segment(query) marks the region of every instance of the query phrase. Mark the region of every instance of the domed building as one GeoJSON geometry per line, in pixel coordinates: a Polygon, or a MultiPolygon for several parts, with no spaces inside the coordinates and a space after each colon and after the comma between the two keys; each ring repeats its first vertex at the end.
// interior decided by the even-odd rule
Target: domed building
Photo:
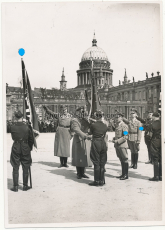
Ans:
{"type": "Polygon", "coordinates": [[[91,61],[93,58],[94,75],[96,79],[96,83],[98,88],[104,88],[102,87],[108,88],[112,87],[112,79],[113,71],[110,67],[111,65],[106,54],[102,49],[97,46],[97,41],[94,33],[94,36],[92,42],[92,47],[88,48],[84,53],[82,56],[81,61],[79,64],[79,70],[77,70],[77,88],[76,86],[75,90],[77,89],[84,88],[85,85],[85,89],[86,88],[90,87],[90,83],[91,63],[91,61]]]}

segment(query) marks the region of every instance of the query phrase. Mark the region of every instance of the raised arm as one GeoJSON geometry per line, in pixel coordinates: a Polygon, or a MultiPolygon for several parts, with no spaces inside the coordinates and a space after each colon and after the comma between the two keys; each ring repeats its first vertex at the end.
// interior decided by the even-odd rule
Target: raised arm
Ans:
{"type": "Polygon", "coordinates": [[[137,116],[136,119],[140,121],[141,123],[145,124],[146,122],[147,121],[137,116]]]}
{"type": "Polygon", "coordinates": [[[43,105],[43,107],[45,111],[47,114],[52,116],[56,118],[58,118],[58,113],[56,113],[49,109],[47,106],[43,105]]]}

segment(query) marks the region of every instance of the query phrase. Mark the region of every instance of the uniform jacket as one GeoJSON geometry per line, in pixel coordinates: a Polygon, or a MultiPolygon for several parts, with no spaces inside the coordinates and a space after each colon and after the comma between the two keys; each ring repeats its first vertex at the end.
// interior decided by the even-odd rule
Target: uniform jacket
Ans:
{"type": "Polygon", "coordinates": [[[83,119],[73,118],[71,121],[71,132],[74,133],[73,141],[72,146],[72,165],[74,166],[81,167],[85,167],[93,165],[90,159],[90,153],[91,141],[87,140],[86,139],[87,135],[84,133],[87,133],[90,126],[90,125],[87,120],[83,119]]]}
{"type": "Polygon", "coordinates": [[[142,126],[140,120],[139,122],[136,118],[133,122],[130,120],[125,119],[127,118],[123,118],[123,120],[128,126],[128,140],[131,141],[136,141],[140,142],[141,140],[142,132],[143,131],[139,130],[139,126],[140,127],[142,126]]]}
{"type": "Polygon", "coordinates": [[[127,131],[128,133],[128,126],[122,121],[118,124],[117,124],[114,126],[115,130],[115,138],[113,139],[117,140],[117,143],[114,144],[114,147],[117,148],[128,148],[127,139],[128,139],[128,135],[124,135],[124,131],[127,131]]]}
{"type": "Polygon", "coordinates": [[[152,124],[153,120],[148,118],[147,119],[143,119],[139,117],[137,117],[137,121],[138,119],[143,125],[144,131],[145,131],[144,135],[145,143],[148,144],[146,143],[150,142],[150,128],[152,124]]]}
{"type": "Polygon", "coordinates": [[[151,148],[151,154],[154,155],[160,154],[161,156],[161,122],[160,120],[156,120],[155,122],[154,120],[150,127],[151,129],[152,134],[151,143],[150,150],[151,148]]]}
{"type": "MultiPolygon", "coordinates": [[[[26,142],[27,140],[27,144],[25,143],[23,143],[29,146],[30,148],[30,152],[32,149],[34,141],[33,143],[33,137],[32,132],[28,125],[29,124],[26,124],[22,122],[18,122],[14,124],[11,127],[11,134],[13,141],[17,142],[21,141],[25,141],[26,142]]],[[[13,145],[15,144],[14,142],[13,145]]]]}

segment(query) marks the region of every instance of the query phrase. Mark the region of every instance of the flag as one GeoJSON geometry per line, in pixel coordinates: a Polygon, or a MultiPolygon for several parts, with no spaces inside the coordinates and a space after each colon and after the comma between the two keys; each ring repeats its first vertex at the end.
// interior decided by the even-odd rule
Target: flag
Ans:
{"type": "Polygon", "coordinates": [[[88,113],[89,114],[91,106],[90,102],[89,102],[87,90],[85,90],[85,100],[86,106],[88,113]]]}
{"type": "Polygon", "coordinates": [[[94,115],[95,112],[99,110],[101,110],[100,101],[99,103],[99,98],[97,90],[96,81],[94,74],[93,67],[93,59],[91,62],[91,104],[90,115],[94,115]]]}
{"type": "Polygon", "coordinates": [[[32,131],[34,142],[34,147],[37,148],[36,137],[40,136],[39,135],[39,129],[37,115],[35,109],[31,87],[29,79],[27,72],[25,68],[25,65],[23,59],[21,60],[22,66],[22,72],[23,90],[23,115],[32,131]]]}
{"type": "Polygon", "coordinates": [[[160,91],[159,103],[158,106],[158,112],[162,113],[161,112],[161,101],[162,95],[160,91]]]}

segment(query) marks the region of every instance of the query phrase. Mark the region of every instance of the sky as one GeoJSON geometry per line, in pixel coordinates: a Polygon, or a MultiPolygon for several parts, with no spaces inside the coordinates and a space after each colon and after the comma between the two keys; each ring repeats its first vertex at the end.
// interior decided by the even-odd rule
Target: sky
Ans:
{"type": "Polygon", "coordinates": [[[55,3],[3,3],[2,8],[2,40],[3,62],[3,79],[11,86],[20,86],[19,82],[21,78],[21,58],[18,53],[19,48],[25,48],[25,54],[23,57],[30,80],[32,88],[37,87],[44,87],[48,88],[55,87],[59,88],[63,67],[67,83],[67,88],[72,88],[77,86],[77,72],[83,54],[92,44],[93,35],[95,31],[98,46],[104,50],[111,64],[111,69],[113,69],[113,86],[119,85],[119,80],[123,80],[125,68],[126,68],[128,79],[132,80],[133,76],[136,81],[141,80],[145,80],[147,71],[150,78],[152,71],[156,77],[158,71],[162,74],[162,49],[160,15],[160,5],[153,3],[128,3],[96,2],[57,2],[55,3]]]}

